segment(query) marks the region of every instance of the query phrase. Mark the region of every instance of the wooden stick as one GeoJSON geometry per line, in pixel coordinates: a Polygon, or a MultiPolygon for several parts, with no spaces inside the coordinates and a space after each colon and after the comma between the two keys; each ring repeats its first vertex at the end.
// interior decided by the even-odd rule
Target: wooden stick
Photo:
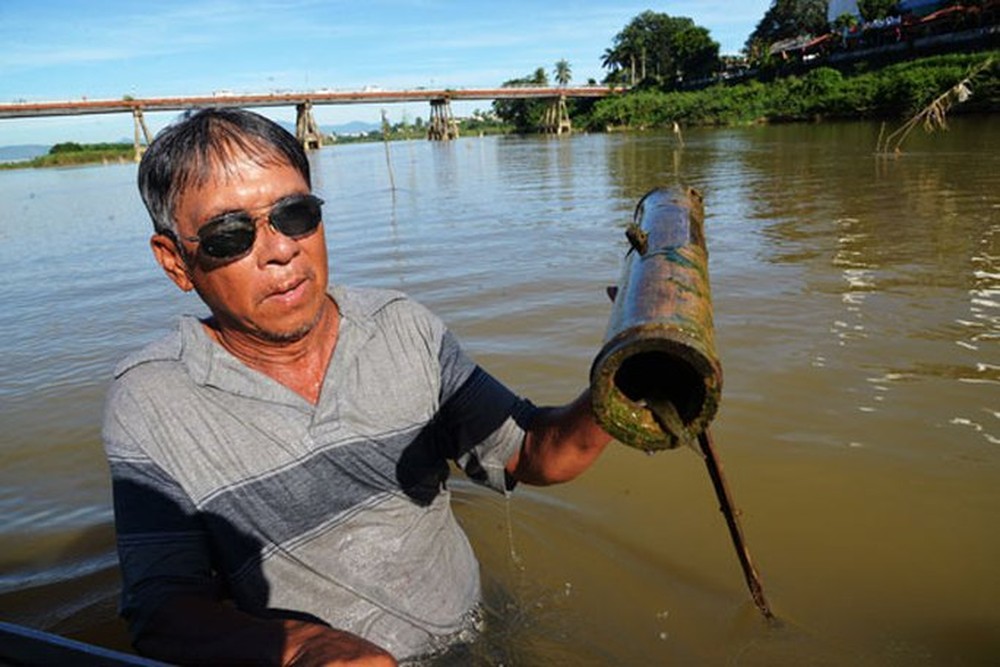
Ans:
{"type": "Polygon", "coordinates": [[[396,189],[395,186],[394,176],[390,154],[389,141],[389,134],[391,129],[387,117],[386,112],[383,108],[381,111],[383,139],[386,159],[390,182],[391,191],[392,191],[394,195],[396,189]]]}
{"type": "Polygon", "coordinates": [[[754,602],[766,619],[773,620],[774,616],[765,598],[763,588],[759,576],[754,567],[742,533],[737,514],[720,463],[714,450],[712,436],[707,428],[698,437],[700,447],[720,505],[720,509],[724,515],[748,586],[754,602]]]}

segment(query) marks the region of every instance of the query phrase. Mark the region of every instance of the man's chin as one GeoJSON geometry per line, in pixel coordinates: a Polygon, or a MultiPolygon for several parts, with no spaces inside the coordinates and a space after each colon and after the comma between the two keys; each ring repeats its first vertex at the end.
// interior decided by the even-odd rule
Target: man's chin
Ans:
{"type": "Polygon", "coordinates": [[[267,327],[259,327],[253,332],[256,336],[265,341],[273,343],[293,343],[303,339],[318,326],[325,312],[325,304],[316,310],[316,313],[306,321],[291,322],[284,326],[278,325],[267,327]]]}
{"type": "Polygon", "coordinates": [[[272,343],[291,343],[299,341],[306,337],[315,327],[315,323],[310,323],[296,329],[272,331],[270,330],[259,330],[255,332],[256,336],[265,341],[272,343]]]}

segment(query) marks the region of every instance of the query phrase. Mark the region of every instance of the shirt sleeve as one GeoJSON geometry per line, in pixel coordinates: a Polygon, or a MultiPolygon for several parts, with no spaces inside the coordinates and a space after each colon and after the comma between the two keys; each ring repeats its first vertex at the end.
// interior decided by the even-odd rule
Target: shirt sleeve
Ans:
{"type": "Polygon", "coordinates": [[[505,472],[506,464],[522,445],[528,428],[537,409],[531,402],[518,396],[486,371],[468,360],[451,332],[446,332],[443,338],[440,359],[442,371],[442,402],[438,418],[441,422],[440,433],[447,442],[447,451],[472,480],[502,492],[510,490],[514,485],[505,472]],[[455,376],[465,377],[457,386],[448,379],[455,376]],[[471,372],[457,371],[473,365],[471,372]]]}
{"type": "Polygon", "coordinates": [[[219,591],[211,563],[208,536],[204,522],[188,496],[177,482],[142,451],[141,417],[128,408],[132,403],[126,391],[117,386],[112,389],[106,409],[103,436],[111,474],[117,545],[122,577],[121,614],[127,621],[133,638],[141,634],[153,613],[168,597],[178,593],[218,597],[219,591]]]}

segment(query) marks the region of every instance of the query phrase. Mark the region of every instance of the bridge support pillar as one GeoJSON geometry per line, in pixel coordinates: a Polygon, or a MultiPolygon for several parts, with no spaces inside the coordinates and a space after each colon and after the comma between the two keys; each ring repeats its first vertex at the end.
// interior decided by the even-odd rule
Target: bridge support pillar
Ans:
{"type": "Polygon", "coordinates": [[[139,163],[146,147],[152,142],[152,137],[145,123],[142,108],[137,106],[132,109],[134,124],[134,160],[139,163]],[[140,137],[140,132],[145,140],[145,144],[143,144],[140,137]]]}
{"type": "Polygon", "coordinates": [[[296,137],[306,150],[320,149],[322,142],[322,135],[314,118],[312,111],[312,103],[308,100],[304,102],[296,105],[297,118],[296,121],[296,137]]]}
{"type": "Polygon", "coordinates": [[[439,98],[431,100],[431,112],[428,133],[428,139],[436,141],[446,141],[458,138],[459,134],[458,127],[451,113],[450,102],[448,98],[439,98]]]}
{"type": "Polygon", "coordinates": [[[545,133],[554,134],[570,133],[572,129],[566,103],[566,95],[560,95],[560,97],[551,99],[543,117],[541,128],[545,133]]]}

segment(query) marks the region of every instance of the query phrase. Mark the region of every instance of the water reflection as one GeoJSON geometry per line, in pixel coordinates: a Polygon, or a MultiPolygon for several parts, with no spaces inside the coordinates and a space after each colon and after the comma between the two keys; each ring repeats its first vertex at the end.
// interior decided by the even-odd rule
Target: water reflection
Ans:
{"type": "MultiPolygon", "coordinates": [[[[943,135],[917,138],[899,159],[879,160],[871,153],[879,128],[865,123],[685,131],[683,148],[672,135],[585,135],[555,139],[483,138],[440,145],[412,141],[390,146],[396,191],[390,190],[384,146],[338,146],[313,155],[316,188],[324,200],[333,280],[406,290],[442,316],[478,361],[539,404],[566,400],[584,386],[610,311],[603,288],[616,280],[625,243],[622,231],[640,197],[653,186],[686,183],[703,192],[718,346],[726,379],[715,435],[765,587],[785,626],[769,628],[755,616],[701,462],[681,451],[652,457],[615,447],[588,476],[569,486],[516,492],[510,502],[457,483],[457,511],[481,559],[487,591],[487,634],[466,653],[482,664],[786,664],[982,663],[1000,652],[989,630],[998,624],[1000,537],[993,528],[1000,495],[1000,356],[1000,158],[987,148],[997,131],[987,120],[964,119],[943,135]]],[[[0,315],[0,516],[0,616],[117,643],[107,475],[98,436],[102,396],[114,364],[125,353],[162,334],[180,312],[204,312],[195,298],[180,294],[156,269],[147,246],[150,225],[134,191],[134,166],[0,173],[0,260],[5,268],[0,315]]]]}
{"type": "MultiPolygon", "coordinates": [[[[987,345],[1000,339],[1000,223],[988,229],[980,240],[979,246],[970,258],[972,271],[973,283],[969,291],[969,314],[972,319],[956,320],[959,324],[971,330],[967,341],[962,341],[963,345],[973,350],[980,350],[980,344],[987,345]]],[[[995,205],[994,211],[1000,207],[995,205]]]]}
{"type": "MultiPolygon", "coordinates": [[[[997,344],[1000,339],[1000,224],[993,224],[984,234],[980,241],[979,246],[970,258],[972,276],[973,280],[969,290],[968,317],[957,317],[955,322],[964,329],[964,334],[955,342],[977,358],[975,365],[967,368],[958,379],[963,383],[993,387],[1000,386],[1000,357],[997,353],[997,344]]],[[[949,423],[961,428],[967,428],[992,445],[1000,444],[1000,409],[986,405],[980,410],[954,416],[949,423]]],[[[992,207],[993,216],[997,218],[1000,205],[996,204],[992,207]]]]}

